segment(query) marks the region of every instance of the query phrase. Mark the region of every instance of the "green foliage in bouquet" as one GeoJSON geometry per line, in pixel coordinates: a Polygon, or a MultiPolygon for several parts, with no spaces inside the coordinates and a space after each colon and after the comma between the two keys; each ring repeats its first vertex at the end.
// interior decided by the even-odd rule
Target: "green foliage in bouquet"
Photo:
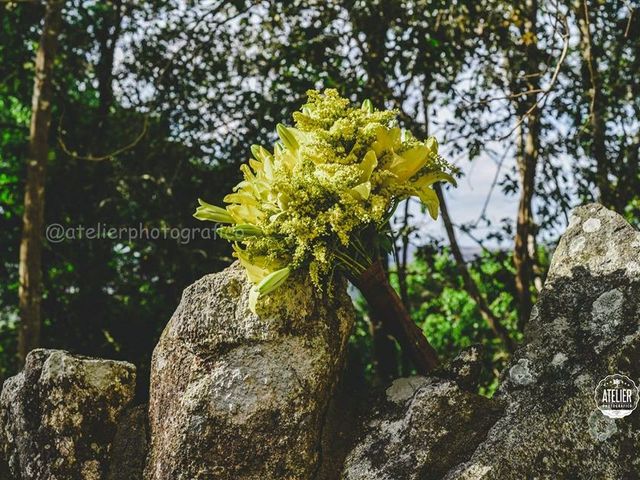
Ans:
{"type": "Polygon", "coordinates": [[[368,99],[359,108],[329,89],[323,92],[309,91],[307,103],[293,115],[294,127],[277,126],[279,140],[271,151],[256,145],[250,147],[254,157],[240,167],[245,178],[223,199],[228,205],[224,208],[213,206],[201,200],[194,217],[228,225],[218,229],[220,236],[234,243],[234,253],[246,270],[249,278],[255,285],[251,299],[253,309],[258,298],[276,289],[295,271],[307,272],[318,289],[324,288],[337,267],[348,276],[360,276],[381,253],[389,242],[388,222],[400,201],[409,197],[419,197],[433,218],[437,218],[439,203],[432,186],[437,181],[456,183],[450,174],[451,168],[438,154],[438,146],[434,137],[421,141],[397,126],[396,111],[375,110],[368,99]]]}

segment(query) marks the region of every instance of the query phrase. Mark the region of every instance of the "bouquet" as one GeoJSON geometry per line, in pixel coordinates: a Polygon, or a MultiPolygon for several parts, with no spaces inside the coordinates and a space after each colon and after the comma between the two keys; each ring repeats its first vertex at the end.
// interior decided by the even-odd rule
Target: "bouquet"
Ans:
{"type": "Polygon", "coordinates": [[[220,236],[233,242],[234,256],[238,258],[253,285],[249,306],[255,312],[261,297],[276,294],[279,286],[293,275],[308,275],[319,290],[325,290],[336,272],[340,272],[359,288],[372,309],[371,314],[380,317],[403,347],[407,349],[418,370],[425,373],[437,364],[435,353],[409,315],[389,283],[381,261],[392,244],[390,220],[400,202],[410,197],[418,197],[433,218],[437,218],[439,207],[438,197],[432,187],[439,180],[455,184],[450,165],[438,155],[438,145],[433,137],[422,141],[397,126],[397,112],[375,109],[370,101],[365,100],[361,106],[354,106],[333,89],[322,91],[308,91],[308,102],[293,114],[294,126],[277,125],[278,140],[271,150],[258,145],[251,146],[252,158],[240,167],[244,178],[224,199],[226,207],[218,207],[200,200],[194,217],[224,225],[217,229],[220,236]]]}

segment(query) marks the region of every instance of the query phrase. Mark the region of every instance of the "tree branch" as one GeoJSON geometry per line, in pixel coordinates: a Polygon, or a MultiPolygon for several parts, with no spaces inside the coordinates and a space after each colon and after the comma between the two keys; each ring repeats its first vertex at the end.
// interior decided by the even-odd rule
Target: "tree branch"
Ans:
{"type": "Polygon", "coordinates": [[[445,199],[440,185],[436,184],[434,188],[439,199],[441,214],[452,252],[458,271],[462,278],[467,292],[477,305],[481,315],[494,334],[501,340],[508,351],[513,352],[515,346],[505,327],[501,323],[500,319],[494,315],[470,274],[458,244],[452,222],[448,212],[445,199]]]}

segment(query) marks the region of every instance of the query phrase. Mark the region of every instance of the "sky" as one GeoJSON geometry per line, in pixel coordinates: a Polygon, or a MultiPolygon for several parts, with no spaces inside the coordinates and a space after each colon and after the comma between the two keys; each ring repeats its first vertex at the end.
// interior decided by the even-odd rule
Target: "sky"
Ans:
{"type": "MultiPolygon", "coordinates": [[[[482,156],[471,162],[466,162],[461,166],[466,174],[459,182],[457,187],[448,187],[445,192],[445,197],[448,209],[452,222],[457,225],[477,222],[482,213],[483,208],[496,174],[497,166],[488,156],[482,156]]],[[[493,189],[485,214],[495,225],[499,224],[503,218],[515,218],[517,211],[517,196],[505,196],[497,184],[493,189]]],[[[427,237],[431,236],[441,239],[446,239],[446,233],[441,217],[434,221],[427,213],[422,212],[418,202],[413,200],[410,204],[410,211],[413,216],[412,225],[418,227],[423,238],[415,243],[425,242],[427,237]]],[[[478,244],[460,229],[456,229],[458,242],[465,256],[470,257],[480,252],[478,244]]],[[[489,249],[510,248],[512,244],[511,240],[501,244],[491,239],[484,244],[489,249]]],[[[479,226],[473,235],[482,238],[488,229],[479,226]]],[[[399,206],[398,212],[403,212],[403,207],[399,206]]],[[[397,214],[396,221],[401,216],[397,214]]]]}

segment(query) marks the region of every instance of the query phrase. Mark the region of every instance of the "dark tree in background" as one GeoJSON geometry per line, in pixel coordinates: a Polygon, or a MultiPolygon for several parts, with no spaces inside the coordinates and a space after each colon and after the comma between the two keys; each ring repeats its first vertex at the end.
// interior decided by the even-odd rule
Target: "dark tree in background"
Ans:
{"type": "Polygon", "coordinates": [[[18,340],[18,354],[22,363],[28,352],[40,345],[42,284],[42,240],[44,221],[46,168],[49,150],[49,133],[51,121],[53,94],[53,66],[55,61],[60,30],[63,0],[51,0],[47,1],[41,36],[35,60],[35,78],[33,92],[28,154],[26,161],[26,179],[22,233],[20,248],[19,281],[20,330],[18,340]]]}
{"type": "Polygon", "coordinates": [[[600,3],[581,1],[574,2],[574,13],[579,31],[576,58],[571,74],[576,86],[560,108],[567,109],[568,117],[578,131],[569,144],[569,153],[573,155],[585,155],[591,162],[587,165],[577,165],[579,174],[582,178],[581,195],[588,196],[587,190],[594,185],[598,188],[598,200],[608,207],[626,215],[630,220],[637,219],[639,210],[638,197],[640,190],[640,165],[639,161],[640,133],[638,122],[640,115],[640,79],[638,73],[640,66],[640,20],[638,16],[638,6],[629,2],[617,1],[600,3]]]}

